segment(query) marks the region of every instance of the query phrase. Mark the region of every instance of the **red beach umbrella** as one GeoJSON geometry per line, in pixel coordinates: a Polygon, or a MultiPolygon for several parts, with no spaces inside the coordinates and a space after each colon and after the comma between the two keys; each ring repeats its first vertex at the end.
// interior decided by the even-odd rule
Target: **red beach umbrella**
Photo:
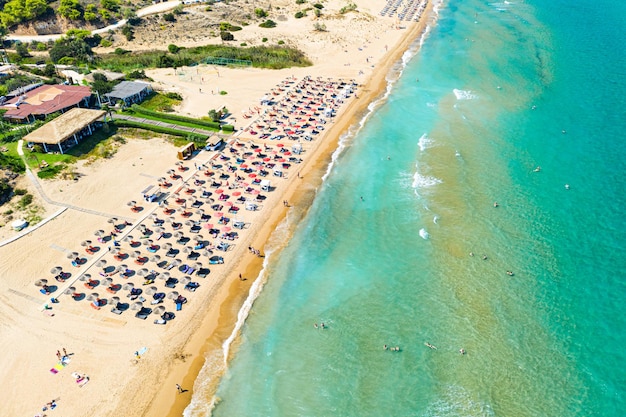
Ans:
{"type": "Polygon", "coordinates": [[[241,192],[237,191],[235,192],[233,192],[232,195],[235,196],[240,196],[241,194],[241,192]]]}
{"type": "Polygon", "coordinates": [[[248,177],[253,178],[257,177],[256,176],[256,174],[252,173],[248,175],[248,177]]]}
{"type": "Polygon", "coordinates": [[[279,142],[276,146],[280,148],[284,147],[284,144],[280,143],[279,142]]]}
{"type": "Polygon", "coordinates": [[[221,217],[223,217],[224,213],[222,212],[216,212],[216,214],[215,212],[216,216],[221,217]]]}
{"type": "Polygon", "coordinates": [[[218,189],[214,192],[217,194],[221,194],[225,191],[222,189],[218,189]]]}

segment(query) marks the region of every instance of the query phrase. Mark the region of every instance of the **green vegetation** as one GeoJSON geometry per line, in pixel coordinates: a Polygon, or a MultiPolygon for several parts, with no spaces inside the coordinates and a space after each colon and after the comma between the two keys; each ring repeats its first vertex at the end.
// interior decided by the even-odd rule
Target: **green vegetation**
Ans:
{"type": "Polygon", "coordinates": [[[219,130],[219,123],[211,121],[207,121],[179,115],[165,113],[149,110],[136,104],[131,107],[132,112],[142,116],[148,118],[174,124],[179,124],[182,126],[186,126],[194,128],[205,129],[207,128],[219,130]]]}
{"type": "Polygon", "coordinates": [[[142,103],[142,107],[148,110],[160,112],[173,112],[173,106],[178,105],[182,101],[182,97],[177,93],[170,93],[165,94],[155,93],[142,103]]]}
{"type": "Polygon", "coordinates": [[[3,6],[0,12],[0,25],[7,27],[10,27],[20,23],[32,20],[47,13],[49,10],[48,4],[46,0],[11,0],[4,2],[2,0],[3,6]]]}
{"type": "MultiPolygon", "coordinates": [[[[180,49],[176,55],[166,55],[172,60],[171,65],[177,67],[188,66],[207,57],[225,58],[252,61],[252,67],[276,69],[294,67],[303,67],[313,65],[302,52],[294,48],[281,46],[259,46],[242,48],[225,45],[209,45],[199,47],[180,49]]],[[[128,53],[122,55],[114,54],[101,55],[98,66],[102,68],[109,69],[114,71],[125,72],[140,68],[155,68],[164,61],[159,62],[160,57],[165,54],[161,51],[144,51],[146,52],[128,53]]]]}
{"type": "Polygon", "coordinates": [[[70,20],[78,20],[82,19],[84,10],[82,6],[78,0],[61,0],[57,11],[61,16],[66,18],[70,20]]]}
{"type": "Polygon", "coordinates": [[[264,10],[260,8],[256,8],[254,11],[255,15],[259,18],[264,18],[268,16],[268,13],[264,10]]]}
{"type": "Polygon", "coordinates": [[[222,40],[223,41],[233,41],[234,39],[234,35],[230,32],[226,31],[222,31],[221,33],[220,31],[220,36],[222,40]]]}
{"type": "Polygon", "coordinates": [[[78,63],[91,62],[93,59],[93,52],[91,48],[98,45],[102,40],[101,36],[96,34],[91,36],[90,31],[73,29],[68,31],[65,36],[54,42],[54,46],[49,50],[50,59],[56,63],[62,63],[62,60],[69,61],[73,63],[78,63]]]}
{"type": "Polygon", "coordinates": [[[351,11],[356,11],[357,7],[357,5],[353,3],[349,3],[348,5],[340,9],[340,13],[343,14],[347,13],[351,11]]]}
{"type": "Polygon", "coordinates": [[[167,21],[168,22],[175,22],[176,20],[176,18],[174,14],[172,13],[165,13],[163,16],[163,20],[167,21]]]}
{"type": "Polygon", "coordinates": [[[266,28],[272,28],[276,27],[276,23],[273,21],[268,19],[264,22],[260,24],[259,23],[259,27],[266,28]]]}
{"type": "Polygon", "coordinates": [[[188,132],[180,130],[172,129],[166,127],[158,126],[131,121],[118,119],[114,121],[115,125],[118,127],[125,127],[141,129],[151,131],[157,133],[162,133],[175,136],[186,137],[190,134],[188,132]]]}
{"type": "Polygon", "coordinates": [[[181,48],[174,44],[170,44],[169,46],[168,44],[168,51],[173,54],[176,54],[180,49],[181,48]]]}
{"type": "Polygon", "coordinates": [[[298,19],[299,19],[305,16],[305,13],[303,11],[299,11],[295,13],[295,18],[298,19]]]}

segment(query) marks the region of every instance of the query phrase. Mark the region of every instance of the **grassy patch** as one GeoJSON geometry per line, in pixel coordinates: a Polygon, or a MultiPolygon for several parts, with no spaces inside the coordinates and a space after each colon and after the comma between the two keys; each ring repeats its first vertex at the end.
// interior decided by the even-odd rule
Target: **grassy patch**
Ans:
{"type": "Polygon", "coordinates": [[[143,107],[149,110],[163,112],[169,112],[173,111],[173,107],[181,103],[181,100],[178,100],[159,93],[153,93],[151,97],[141,103],[143,107]]]}
{"type": "Polygon", "coordinates": [[[261,68],[276,69],[311,66],[311,61],[299,50],[285,46],[267,46],[239,47],[224,45],[208,45],[192,48],[182,48],[175,54],[166,54],[162,51],[147,51],[135,52],[122,55],[106,54],[99,57],[98,67],[124,72],[139,68],[155,68],[161,66],[167,61],[169,67],[179,67],[188,66],[199,62],[208,57],[251,61],[253,67],[261,68]],[[163,59],[164,54],[170,59],[163,59]]]}

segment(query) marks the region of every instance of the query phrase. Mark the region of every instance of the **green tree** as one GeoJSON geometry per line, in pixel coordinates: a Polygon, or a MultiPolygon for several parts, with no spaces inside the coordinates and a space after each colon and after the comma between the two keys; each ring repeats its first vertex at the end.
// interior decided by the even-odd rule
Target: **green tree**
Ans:
{"type": "Polygon", "coordinates": [[[56,41],[53,47],[49,51],[50,58],[53,62],[58,63],[64,58],[69,58],[65,60],[65,62],[70,61],[73,59],[78,61],[85,62],[89,61],[93,55],[91,48],[87,42],[83,39],[68,37],[66,36],[56,41]]]}
{"type": "Polygon", "coordinates": [[[115,12],[119,11],[120,8],[120,4],[118,0],[100,0],[100,4],[102,8],[111,11],[115,12]]]}
{"type": "Polygon", "coordinates": [[[112,82],[108,81],[107,77],[103,74],[99,73],[94,73],[93,76],[94,81],[91,84],[92,89],[98,92],[101,96],[112,91],[114,86],[112,82]]]}
{"type": "Polygon", "coordinates": [[[90,4],[86,6],[84,13],[84,19],[89,22],[98,20],[99,17],[96,6],[94,4],[90,4]]]}
{"type": "Polygon", "coordinates": [[[125,25],[122,29],[122,33],[126,38],[128,41],[132,41],[134,38],[134,32],[133,28],[129,25],[125,25]]]}
{"type": "Polygon", "coordinates": [[[170,44],[169,46],[168,44],[168,51],[173,54],[175,54],[181,49],[178,46],[174,44],[170,44]]]}
{"type": "Polygon", "coordinates": [[[82,17],[83,11],[82,5],[80,4],[78,0],[61,0],[60,4],[57,11],[62,16],[68,19],[73,20],[78,20],[82,17]]]}
{"type": "Polygon", "coordinates": [[[28,50],[27,44],[20,42],[16,44],[15,48],[16,52],[19,56],[23,58],[25,57],[29,57],[31,56],[28,50]]]}

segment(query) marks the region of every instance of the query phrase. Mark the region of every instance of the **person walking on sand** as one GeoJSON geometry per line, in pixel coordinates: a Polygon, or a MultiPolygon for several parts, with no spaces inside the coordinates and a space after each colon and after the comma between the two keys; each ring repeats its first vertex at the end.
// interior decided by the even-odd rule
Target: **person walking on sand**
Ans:
{"type": "Polygon", "coordinates": [[[176,384],[176,388],[179,394],[183,392],[183,391],[182,387],[178,384],[176,384]]]}

